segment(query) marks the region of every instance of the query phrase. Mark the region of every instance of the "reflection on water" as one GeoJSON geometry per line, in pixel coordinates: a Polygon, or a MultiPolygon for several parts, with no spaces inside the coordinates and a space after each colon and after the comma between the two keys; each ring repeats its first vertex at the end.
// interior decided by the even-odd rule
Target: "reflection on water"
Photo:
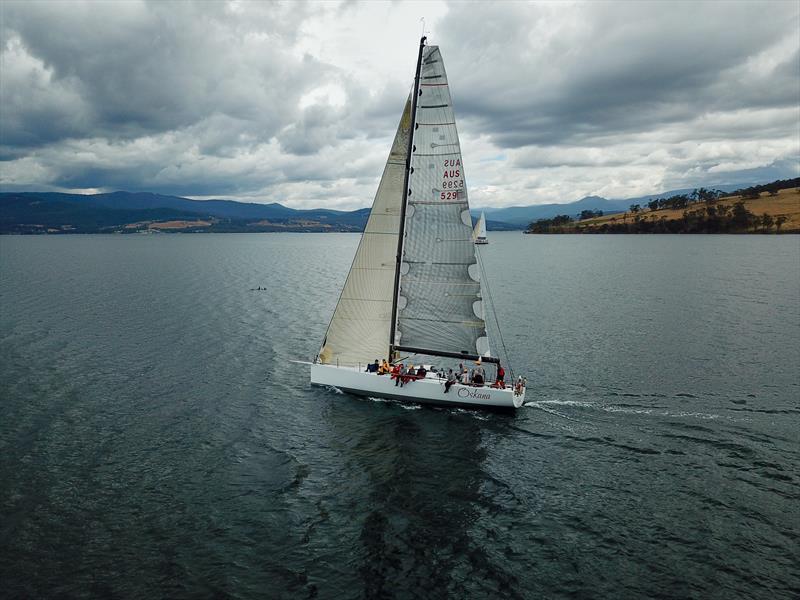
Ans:
{"type": "Polygon", "coordinates": [[[363,549],[363,558],[359,569],[365,596],[372,598],[389,597],[409,584],[423,586],[433,596],[465,593],[462,577],[466,571],[481,571],[485,579],[491,580],[496,576],[481,548],[472,543],[468,530],[477,516],[476,505],[482,501],[480,487],[483,479],[482,464],[486,454],[481,444],[480,424],[472,420],[431,411],[429,418],[422,420],[402,413],[359,431],[349,453],[363,470],[368,480],[367,510],[359,536],[363,549]],[[441,427],[451,421],[447,436],[441,427]]]}

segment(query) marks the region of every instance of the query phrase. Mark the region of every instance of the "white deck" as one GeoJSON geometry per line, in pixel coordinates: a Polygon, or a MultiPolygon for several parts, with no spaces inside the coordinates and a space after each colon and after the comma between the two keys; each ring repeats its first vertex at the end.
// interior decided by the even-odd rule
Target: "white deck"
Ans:
{"type": "Polygon", "coordinates": [[[503,389],[454,384],[446,394],[443,380],[430,373],[427,378],[408,382],[401,387],[388,375],[380,375],[365,372],[361,369],[354,367],[338,367],[334,365],[311,364],[311,384],[330,386],[355,395],[376,397],[431,404],[460,406],[504,408],[519,408],[524,402],[525,390],[516,396],[510,386],[503,389]]]}

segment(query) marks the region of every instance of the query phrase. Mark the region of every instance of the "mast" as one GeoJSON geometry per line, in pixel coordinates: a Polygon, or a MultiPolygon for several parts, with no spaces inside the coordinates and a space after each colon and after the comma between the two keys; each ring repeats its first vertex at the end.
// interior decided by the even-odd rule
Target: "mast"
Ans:
{"type": "Polygon", "coordinates": [[[397,314],[400,276],[403,248],[406,209],[408,197],[408,187],[411,168],[411,159],[413,151],[413,140],[416,123],[417,102],[419,94],[420,75],[423,51],[425,46],[426,36],[421,36],[415,75],[411,115],[411,130],[407,153],[404,178],[403,199],[401,206],[399,235],[398,240],[392,309],[390,327],[389,360],[391,362],[394,350],[397,323],[397,314]]]}

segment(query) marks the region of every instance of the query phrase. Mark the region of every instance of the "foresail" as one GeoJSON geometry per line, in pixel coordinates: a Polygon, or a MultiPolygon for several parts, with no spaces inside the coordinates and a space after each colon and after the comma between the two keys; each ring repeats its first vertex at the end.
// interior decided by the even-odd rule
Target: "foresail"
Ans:
{"type": "Polygon", "coordinates": [[[390,334],[396,260],[406,160],[411,131],[411,98],[406,104],[373,204],[368,220],[340,298],[335,310],[319,355],[320,361],[326,364],[357,365],[387,357],[390,334]]]}
{"type": "Polygon", "coordinates": [[[405,235],[398,304],[397,345],[446,352],[485,354],[489,352],[482,306],[478,267],[475,254],[462,158],[449,89],[441,55],[437,46],[424,47],[419,89],[405,224],[405,235]]]}

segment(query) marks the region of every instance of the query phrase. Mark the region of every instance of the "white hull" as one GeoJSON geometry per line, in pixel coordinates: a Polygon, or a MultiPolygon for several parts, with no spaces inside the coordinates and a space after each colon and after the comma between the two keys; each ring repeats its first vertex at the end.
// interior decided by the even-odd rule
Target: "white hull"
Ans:
{"type": "Polygon", "coordinates": [[[420,403],[457,406],[503,408],[510,409],[519,408],[524,402],[525,390],[516,396],[511,388],[474,387],[455,383],[446,394],[443,380],[430,377],[422,380],[412,381],[401,387],[390,376],[364,372],[357,368],[318,364],[311,364],[311,384],[330,386],[355,395],[385,398],[420,403]]]}

